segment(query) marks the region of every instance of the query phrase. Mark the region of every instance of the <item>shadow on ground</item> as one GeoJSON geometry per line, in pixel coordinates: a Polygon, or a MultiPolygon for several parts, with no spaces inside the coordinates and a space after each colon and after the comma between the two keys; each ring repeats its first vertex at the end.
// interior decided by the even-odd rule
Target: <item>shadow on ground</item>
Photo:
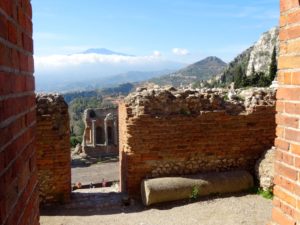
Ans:
{"type": "Polygon", "coordinates": [[[128,205],[124,204],[123,198],[125,195],[121,193],[115,192],[108,193],[79,193],[73,194],[72,198],[72,202],[65,205],[58,205],[41,209],[41,216],[86,216],[103,215],[124,214],[136,213],[154,209],[162,211],[184,206],[193,203],[201,203],[205,202],[207,203],[212,202],[218,199],[226,200],[226,198],[237,197],[241,197],[246,196],[252,194],[246,193],[235,194],[221,195],[223,196],[217,195],[206,197],[202,197],[196,200],[191,200],[191,199],[172,202],[164,203],[157,204],[149,207],[145,207],[140,200],[133,200],[129,201],[128,205]]]}

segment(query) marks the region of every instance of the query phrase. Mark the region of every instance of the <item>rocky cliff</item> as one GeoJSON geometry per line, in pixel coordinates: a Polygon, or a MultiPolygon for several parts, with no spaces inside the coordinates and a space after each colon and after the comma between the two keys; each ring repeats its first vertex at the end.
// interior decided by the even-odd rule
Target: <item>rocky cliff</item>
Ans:
{"type": "Polygon", "coordinates": [[[275,27],[264,33],[262,35],[253,47],[252,51],[251,51],[247,69],[246,74],[248,76],[250,76],[254,67],[255,72],[262,72],[268,75],[269,71],[269,67],[271,62],[271,58],[274,47],[276,48],[276,52],[278,52],[279,46],[279,28],[275,27]]]}
{"type": "Polygon", "coordinates": [[[275,27],[266,32],[262,34],[258,41],[252,46],[243,52],[239,55],[231,62],[229,64],[227,68],[220,77],[216,77],[215,80],[221,80],[221,83],[226,84],[234,82],[237,76],[244,75],[250,76],[253,72],[262,73],[268,76],[269,74],[269,70],[271,63],[272,54],[275,47],[277,54],[279,47],[279,28],[275,27]]]}

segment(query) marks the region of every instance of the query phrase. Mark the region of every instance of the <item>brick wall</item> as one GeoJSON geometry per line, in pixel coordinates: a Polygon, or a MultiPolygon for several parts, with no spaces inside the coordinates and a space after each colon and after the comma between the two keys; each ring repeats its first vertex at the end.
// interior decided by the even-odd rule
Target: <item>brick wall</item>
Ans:
{"type": "Polygon", "coordinates": [[[279,88],[277,96],[277,134],[276,145],[277,149],[275,167],[275,184],[274,193],[275,195],[273,203],[274,206],[272,216],[274,224],[287,225],[300,224],[300,168],[300,126],[299,122],[300,114],[300,9],[298,0],[281,0],[280,37],[279,69],[278,74],[279,88]]]}
{"type": "Polygon", "coordinates": [[[0,185],[0,224],[14,225],[17,224],[28,224],[32,225],[39,224],[37,173],[35,151],[35,136],[34,138],[36,120],[33,69],[33,50],[31,12],[31,5],[29,0],[1,0],[0,3],[0,185]]]}
{"type": "Polygon", "coordinates": [[[64,203],[70,200],[71,186],[71,177],[70,134],[69,121],[68,106],[61,95],[41,94],[36,97],[37,105],[37,131],[36,135],[37,149],[37,162],[40,198],[42,204],[64,203]]]}
{"type": "Polygon", "coordinates": [[[156,93],[150,90],[146,93],[138,93],[128,98],[124,104],[119,105],[119,112],[121,179],[122,191],[126,191],[132,196],[137,196],[140,192],[140,183],[143,178],[159,177],[186,174],[209,171],[225,171],[235,169],[246,169],[253,172],[255,163],[262,153],[273,146],[275,135],[275,110],[274,101],[267,105],[263,100],[259,106],[255,104],[245,109],[240,103],[226,102],[222,97],[212,94],[201,94],[190,91],[179,93],[164,91],[156,93]]]}

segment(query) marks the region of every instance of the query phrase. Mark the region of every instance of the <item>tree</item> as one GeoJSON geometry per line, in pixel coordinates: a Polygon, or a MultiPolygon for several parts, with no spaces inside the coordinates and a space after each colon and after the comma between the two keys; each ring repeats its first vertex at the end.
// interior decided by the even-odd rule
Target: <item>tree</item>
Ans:
{"type": "Polygon", "coordinates": [[[276,47],[274,47],[272,54],[270,67],[269,70],[269,78],[271,82],[275,79],[277,72],[277,60],[276,47]]]}

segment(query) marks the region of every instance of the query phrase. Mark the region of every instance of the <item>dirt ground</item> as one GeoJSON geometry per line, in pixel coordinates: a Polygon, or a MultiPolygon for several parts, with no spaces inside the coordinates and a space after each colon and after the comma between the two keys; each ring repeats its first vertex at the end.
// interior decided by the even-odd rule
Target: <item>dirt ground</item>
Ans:
{"type": "Polygon", "coordinates": [[[78,163],[76,164],[73,163],[71,171],[72,173],[72,183],[76,183],[79,182],[83,184],[97,183],[101,183],[103,180],[108,181],[118,181],[119,179],[119,162],[117,161],[108,161],[90,165],[83,165],[78,163]]]}
{"type": "Polygon", "coordinates": [[[198,202],[190,203],[186,201],[185,202],[169,203],[148,208],[143,207],[140,203],[136,203],[132,206],[124,206],[97,208],[54,210],[43,211],[40,220],[42,225],[129,225],[264,225],[270,220],[271,216],[272,201],[263,198],[257,195],[244,195],[210,199],[203,199],[198,202]]]}

